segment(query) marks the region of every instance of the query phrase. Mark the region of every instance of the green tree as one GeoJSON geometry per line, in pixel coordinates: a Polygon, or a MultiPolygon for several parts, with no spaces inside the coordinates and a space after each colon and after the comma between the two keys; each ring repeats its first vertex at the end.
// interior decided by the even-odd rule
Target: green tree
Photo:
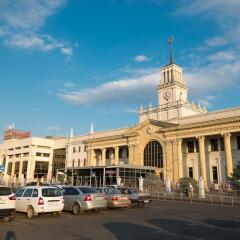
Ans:
{"type": "Polygon", "coordinates": [[[194,189],[194,192],[197,192],[198,188],[198,184],[196,180],[192,178],[188,177],[183,177],[185,178],[180,178],[179,182],[180,186],[180,191],[184,191],[183,192],[187,189],[189,188],[189,183],[191,183],[194,189]]]}
{"type": "Polygon", "coordinates": [[[240,162],[238,162],[238,163],[234,169],[233,170],[233,174],[232,172],[231,177],[228,178],[228,179],[232,185],[235,189],[240,189],[240,162]]]}

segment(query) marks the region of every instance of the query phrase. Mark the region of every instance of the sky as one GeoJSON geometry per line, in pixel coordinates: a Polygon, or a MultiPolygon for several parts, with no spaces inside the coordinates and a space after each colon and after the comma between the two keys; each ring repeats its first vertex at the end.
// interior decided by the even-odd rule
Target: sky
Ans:
{"type": "Polygon", "coordinates": [[[31,131],[33,136],[59,135],[68,136],[72,127],[75,135],[88,133],[93,122],[95,131],[101,131],[116,128],[126,127],[138,123],[138,110],[141,104],[147,108],[150,101],[157,106],[157,86],[160,80],[160,68],[169,62],[169,51],[168,36],[174,36],[174,61],[184,68],[184,79],[189,85],[189,100],[206,107],[209,111],[240,106],[240,0],[232,0],[97,0],[0,0],[0,131],[10,124],[14,123],[16,128],[31,131]]]}

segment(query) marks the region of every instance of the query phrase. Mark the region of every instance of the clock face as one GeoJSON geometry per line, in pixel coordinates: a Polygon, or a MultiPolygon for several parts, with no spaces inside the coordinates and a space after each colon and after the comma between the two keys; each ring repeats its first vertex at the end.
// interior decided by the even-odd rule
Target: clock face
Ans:
{"type": "Polygon", "coordinates": [[[171,92],[170,91],[166,91],[163,96],[164,99],[168,101],[171,96],[171,92]]]}

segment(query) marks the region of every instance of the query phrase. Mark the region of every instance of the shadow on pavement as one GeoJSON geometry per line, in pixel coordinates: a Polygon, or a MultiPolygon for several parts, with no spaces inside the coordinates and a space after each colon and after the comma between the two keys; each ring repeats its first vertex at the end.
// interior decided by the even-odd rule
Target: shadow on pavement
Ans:
{"type": "Polygon", "coordinates": [[[8,231],[6,234],[6,236],[4,240],[17,240],[15,232],[11,231],[8,231]]]}
{"type": "MultiPolygon", "coordinates": [[[[236,221],[221,220],[209,219],[205,219],[203,222],[211,225],[219,227],[228,228],[240,230],[240,220],[236,221]]],[[[240,232],[239,233],[240,235],[240,232]]],[[[240,236],[239,237],[240,239],[240,236]]]]}
{"type": "MultiPolygon", "coordinates": [[[[204,239],[208,240],[218,239],[218,240],[222,239],[226,239],[230,240],[239,239],[240,235],[240,231],[236,229],[233,228],[229,229],[225,226],[219,227],[217,224],[219,221],[208,219],[204,222],[200,223],[201,222],[194,222],[185,220],[171,219],[150,219],[146,221],[158,227],[174,234],[180,235],[183,237],[195,239],[204,239]],[[211,224],[214,223],[216,224],[211,224]]],[[[231,224],[235,225],[236,223],[237,222],[224,220],[222,223],[224,222],[226,225],[231,226],[231,224]]]]}
{"type": "Polygon", "coordinates": [[[148,240],[146,239],[153,240],[157,240],[161,239],[168,240],[173,240],[177,239],[178,240],[183,240],[187,238],[185,238],[180,236],[172,235],[168,233],[160,231],[158,229],[147,227],[143,225],[134,224],[123,222],[118,222],[116,223],[109,223],[103,224],[105,228],[111,232],[118,240],[148,240]]]}

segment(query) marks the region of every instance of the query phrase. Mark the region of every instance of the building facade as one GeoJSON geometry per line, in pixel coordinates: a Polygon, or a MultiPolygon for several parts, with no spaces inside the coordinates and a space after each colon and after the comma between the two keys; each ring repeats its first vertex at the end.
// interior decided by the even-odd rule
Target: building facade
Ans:
{"type": "Polygon", "coordinates": [[[150,106],[146,108],[141,107],[139,111],[139,123],[130,127],[99,132],[94,132],[93,127],[88,135],[78,136],[71,136],[67,138],[39,138],[29,137],[22,139],[11,139],[7,133],[7,139],[0,146],[0,165],[4,165],[4,178],[8,180],[21,179],[32,181],[44,177],[49,181],[55,180],[58,171],[63,171],[67,180],[77,185],[100,185],[116,183],[129,183],[133,179],[146,176],[153,173],[163,180],[167,178],[175,184],[183,177],[188,177],[198,180],[201,176],[206,185],[213,184],[218,185],[226,182],[240,158],[240,108],[235,108],[209,112],[204,108],[188,101],[188,87],[184,80],[182,68],[174,63],[171,49],[170,56],[170,63],[161,69],[159,85],[157,86],[158,103],[156,107],[150,106]]]}
{"type": "Polygon", "coordinates": [[[105,166],[127,166],[135,169],[146,168],[153,168],[156,174],[163,179],[169,178],[175,184],[183,177],[189,177],[199,180],[200,176],[204,180],[206,185],[213,184],[217,185],[227,182],[227,177],[231,175],[234,167],[240,160],[240,108],[227,109],[208,113],[205,107],[198,106],[188,101],[188,91],[187,84],[184,82],[182,68],[173,62],[172,51],[170,52],[170,63],[162,68],[160,81],[157,87],[158,101],[158,106],[154,107],[150,105],[146,110],[141,106],[139,113],[139,124],[128,128],[120,129],[98,133],[93,133],[86,142],[88,151],[87,160],[88,167],[105,166]]]}
{"type": "Polygon", "coordinates": [[[11,184],[22,185],[27,182],[37,181],[37,179],[41,179],[44,181],[51,181],[56,175],[56,169],[60,167],[65,169],[66,155],[66,140],[62,139],[52,138],[54,139],[32,137],[14,138],[5,140],[0,146],[0,164],[3,168],[3,171],[0,173],[1,177],[1,181],[11,185],[11,184]]]}

